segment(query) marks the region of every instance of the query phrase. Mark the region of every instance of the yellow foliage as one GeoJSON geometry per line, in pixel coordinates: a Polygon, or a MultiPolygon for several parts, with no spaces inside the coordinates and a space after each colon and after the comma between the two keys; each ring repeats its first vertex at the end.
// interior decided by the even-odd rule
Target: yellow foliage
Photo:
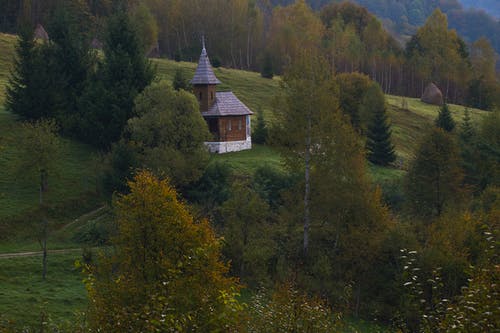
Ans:
{"type": "Polygon", "coordinates": [[[117,247],[112,255],[102,255],[96,267],[91,267],[87,286],[91,300],[90,313],[91,326],[97,331],[116,332],[132,331],[137,332],[163,332],[173,330],[178,331],[224,331],[237,325],[241,306],[236,300],[240,287],[236,279],[225,277],[229,267],[220,260],[220,243],[206,220],[195,221],[186,207],[177,197],[177,193],[169,184],[167,180],[159,180],[147,171],[140,171],[129,184],[130,193],[119,197],[115,202],[118,234],[112,243],[117,247]]]}

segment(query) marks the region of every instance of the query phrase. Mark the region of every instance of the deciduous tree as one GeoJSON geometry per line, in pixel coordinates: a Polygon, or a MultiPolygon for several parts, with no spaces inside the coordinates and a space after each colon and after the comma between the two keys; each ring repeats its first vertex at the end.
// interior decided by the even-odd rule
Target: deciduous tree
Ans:
{"type": "Polygon", "coordinates": [[[210,136],[206,123],[201,115],[198,102],[192,94],[185,91],[174,91],[166,82],[154,84],[148,87],[136,98],[135,111],[137,115],[128,122],[127,135],[136,146],[138,150],[140,163],[157,174],[168,176],[175,185],[182,186],[199,179],[208,162],[209,155],[204,143],[210,136]]]}
{"type": "Polygon", "coordinates": [[[41,230],[39,236],[39,241],[43,252],[42,261],[42,277],[45,281],[47,270],[47,248],[48,222],[46,214],[46,207],[45,196],[49,189],[49,176],[53,176],[56,172],[61,143],[57,135],[57,127],[54,121],[46,120],[41,120],[37,122],[23,124],[22,129],[23,134],[20,141],[16,143],[21,154],[17,167],[25,176],[34,176],[38,178],[39,203],[41,215],[41,230]]]}
{"type": "Polygon", "coordinates": [[[89,318],[91,327],[95,331],[118,332],[128,331],[163,332],[173,329],[177,331],[232,331],[237,330],[241,306],[235,298],[239,289],[236,279],[226,277],[228,266],[220,260],[220,243],[206,220],[195,221],[185,206],[179,200],[175,191],[166,180],[160,181],[149,172],[141,170],[129,184],[131,194],[120,196],[115,202],[118,233],[113,242],[115,250],[112,254],[100,256],[97,266],[89,267],[90,273],[87,283],[90,300],[89,318]]]}

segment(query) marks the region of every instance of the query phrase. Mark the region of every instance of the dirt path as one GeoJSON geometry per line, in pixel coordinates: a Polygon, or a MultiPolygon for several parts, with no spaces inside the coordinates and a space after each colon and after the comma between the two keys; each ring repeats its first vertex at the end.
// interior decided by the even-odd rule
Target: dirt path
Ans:
{"type": "MultiPolygon", "coordinates": [[[[44,252],[40,251],[32,251],[28,252],[3,253],[0,253],[0,259],[4,259],[22,257],[27,257],[42,256],[44,252]]],[[[69,223],[63,226],[60,230],[63,230],[71,226],[80,222],[80,221],[85,220],[99,213],[107,208],[107,206],[103,206],[81,216],[69,223]]],[[[70,248],[66,249],[48,250],[48,254],[56,254],[75,253],[80,252],[83,250],[80,248],[70,248]]]]}
{"type": "Polygon", "coordinates": [[[77,218],[71,222],[63,226],[60,230],[64,230],[70,227],[75,224],[79,223],[82,220],[86,220],[104,210],[108,207],[106,206],[102,206],[96,209],[77,218]]]}
{"type": "MultiPolygon", "coordinates": [[[[44,252],[40,251],[34,251],[32,252],[26,252],[8,253],[0,254],[0,259],[4,259],[21,257],[25,257],[42,256],[44,252]]],[[[48,250],[48,254],[56,254],[75,253],[80,252],[83,250],[80,248],[74,248],[70,249],[64,249],[52,250],[48,250]]]]}

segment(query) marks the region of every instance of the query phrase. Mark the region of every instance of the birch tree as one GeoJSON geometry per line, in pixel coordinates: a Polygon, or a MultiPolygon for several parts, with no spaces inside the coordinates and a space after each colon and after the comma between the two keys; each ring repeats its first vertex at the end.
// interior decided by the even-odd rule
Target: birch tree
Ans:
{"type": "Polygon", "coordinates": [[[277,102],[276,114],[277,118],[275,130],[275,138],[282,147],[287,165],[293,169],[299,170],[303,173],[304,187],[303,212],[303,251],[306,256],[309,245],[309,231],[311,222],[310,213],[311,167],[314,162],[313,150],[318,150],[322,135],[330,123],[327,119],[334,115],[338,104],[336,96],[329,91],[331,83],[331,75],[328,64],[325,59],[316,55],[311,51],[303,51],[289,68],[284,77],[282,87],[282,94],[277,102]]]}
{"type": "Polygon", "coordinates": [[[41,230],[38,239],[43,252],[42,261],[42,277],[45,281],[47,270],[47,245],[48,223],[46,212],[45,197],[49,189],[49,176],[52,176],[57,167],[58,156],[60,152],[61,143],[56,133],[57,129],[55,122],[47,120],[41,120],[34,123],[26,123],[22,125],[22,133],[21,140],[17,143],[19,151],[21,152],[18,165],[16,165],[18,171],[23,173],[26,176],[34,176],[38,177],[39,204],[41,215],[41,230]]]}

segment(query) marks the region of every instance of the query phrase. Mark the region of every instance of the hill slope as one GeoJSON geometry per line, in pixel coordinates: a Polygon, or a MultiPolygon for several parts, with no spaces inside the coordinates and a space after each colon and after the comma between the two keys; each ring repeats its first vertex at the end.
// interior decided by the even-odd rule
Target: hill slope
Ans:
{"type": "MultiPolygon", "coordinates": [[[[472,42],[484,36],[488,38],[495,49],[500,53],[500,24],[498,20],[500,9],[500,1],[496,0],[460,0],[441,0],[440,1],[430,0],[346,0],[360,5],[366,8],[380,19],[384,25],[397,39],[405,41],[416,32],[416,29],[424,24],[426,20],[435,9],[439,7],[442,11],[448,15],[449,24],[450,28],[456,29],[460,36],[468,42],[472,42]],[[489,15],[496,13],[496,17],[489,15]],[[479,9],[484,9],[487,11],[477,10],[479,9]]],[[[331,3],[338,3],[345,0],[307,0],[311,7],[318,10],[325,5],[331,3]]],[[[275,5],[287,5],[294,2],[294,0],[270,0],[275,5]]]]}
{"type": "MultiPolygon", "coordinates": [[[[0,140],[4,146],[0,156],[0,189],[0,218],[19,214],[37,206],[37,186],[33,179],[17,180],[15,171],[8,168],[7,164],[15,158],[17,154],[15,145],[18,123],[13,115],[6,112],[0,107],[0,140]]],[[[56,206],[84,197],[87,192],[95,189],[95,164],[92,157],[96,153],[91,147],[66,139],[64,154],[61,160],[59,173],[54,182],[49,199],[56,206]]],[[[413,155],[416,145],[437,114],[437,107],[425,105],[417,99],[406,98],[408,110],[401,111],[402,97],[388,96],[387,100],[390,107],[390,117],[393,124],[394,141],[400,165],[404,168],[413,155]]],[[[222,68],[217,68],[214,72],[223,83],[218,90],[231,90],[253,110],[263,109],[266,121],[273,123],[272,102],[279,88],[279,77],[271,80],[261,78],[259,73],[222,68]]],[[[251,152],[213,157],[234,163],[238,169],[244,169],[248,165],[255,167],[263,163],[279,164],[279,159],[275,152],[264,146],[251,152]]],[[[4,91],[12,59],[15,37],[10,35],[0,34],[0,106],[4,102],[4,91]]],[[[157,67],[160,78],[171,81],[177,68],[183,68],[190,77],[194,72],[196,63],[178,62],[155,58],[154,63],[157,67]]],[[[450,105],[455,120],[461,121],[464,109],[462,106],[450,105]]],[[[478,120],[484,112],[479,110],[472,110],[472,118],[478,120]]]]}
{"type": "Polygon", "coordinates": [[[484,10],[484,11],[497,18],[500,18],[500,2],[497,0],[460,0],[460,1],[465,8],[472,8],[484,10]]]}

